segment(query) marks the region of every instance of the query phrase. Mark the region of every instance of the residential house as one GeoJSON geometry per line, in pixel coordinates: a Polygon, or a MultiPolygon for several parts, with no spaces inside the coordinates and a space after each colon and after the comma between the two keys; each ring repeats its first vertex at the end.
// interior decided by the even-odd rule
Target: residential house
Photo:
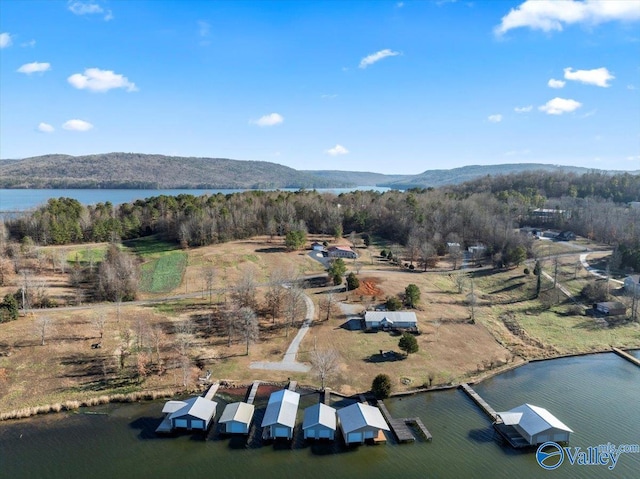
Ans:
{"type": "Polygon", "coordinates": [[[332,246],[327,249],[328,253],[328,257],[333,258],[340,258],[355,259],[359,256],[351,248],[344,246],[332,246]]]}
{"type": "Polygon", "coordinates": [[[417,318],[415,312],[405,311],[367,311],[365,314],[365,328],[368,329],[403,328],[417,328],[417,318]]]}

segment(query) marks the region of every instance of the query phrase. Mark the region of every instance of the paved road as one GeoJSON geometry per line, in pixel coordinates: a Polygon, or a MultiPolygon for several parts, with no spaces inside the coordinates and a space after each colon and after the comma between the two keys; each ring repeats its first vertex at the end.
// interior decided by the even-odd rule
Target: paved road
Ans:
{"type": "MultiPolygon", "coordinates": [[[[583,267],[591,274],[599,278],[606,279],[608,275],[602,273],[601,271],[597,269],[590,266],[586,260],[588,253],[580,254],[580,261],[583,267]]],[[[610,278],[610,281],[623,285],[625,283],[622,281],[610,278]]]]}
{"type": "Polygon", "coordinates": [[[315,315],[315,307],[313,302],[309,296],[304,293],[304,297],[307,309],[305,319],[301,327],[289,346],[281,362],[251,362],[250,369],[275,370],[297,372],[308,372],[311,366],[296,361],[296,357],[301,343],[307,333],[315,315]]]}

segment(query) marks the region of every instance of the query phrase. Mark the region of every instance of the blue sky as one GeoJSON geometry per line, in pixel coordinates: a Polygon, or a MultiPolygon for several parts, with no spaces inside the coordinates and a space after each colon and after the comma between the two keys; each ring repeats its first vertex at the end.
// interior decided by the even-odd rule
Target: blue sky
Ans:
{"type": "Polygon", "coordinates": [[[0,19],[0,158],[21,158],[51,153],[78,155],[118,151],[270,161],[301,169],[333,169],[409,174],[464,165],[536,162],[622,170],[640,170],[640,0],[494,1],[206,1],[2,0],[0,19]]]}

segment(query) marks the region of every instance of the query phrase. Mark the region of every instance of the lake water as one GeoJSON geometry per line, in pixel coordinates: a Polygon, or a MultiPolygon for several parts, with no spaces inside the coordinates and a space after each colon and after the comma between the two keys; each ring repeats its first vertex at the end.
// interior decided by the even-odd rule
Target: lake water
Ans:
{"type": "MultiPolygon", "coordinates": [[[[297,440],[293,447],[268,445],[247,448],[242,440],[214,439],[205,440],[196,434],[158,439],[153,432],[160,419],[161,402],[126,405],[111,405],[91,409],[109,415],[59,414],[0,424],[0,476],[8,478],[104,478],[127,477],[154,478],[323,478],[468,478],[532,478],[545,477],[628,478],[637,477],[640,470],[640,454],[623,454],[612,472],[601,466],[570,466],[567,461],[554,472],[546,472],[537,465],[534,452],[516,451],[499,443],[488,419],[459,389],[418,395],[386,401],[389,411],[396,417],[420,417],[433,435],[433,441],[399,445],[391,441],[385,445],[356,447],[348,450],[334,446],[308,446],[297,440]]],[[[547,408],[574,430],[570,445],[584,448],[609,442],[617,444],[640,444],[640,369],[612,353],[532,363],[479,384],[475,388],[497,411],[505,410],[527,402],[547,408]]],[[[311,404],[317,395],[303,397],[301,407],[311,404]]],[[[266,407],[263,399],[256,407],[266,407]]]]}
{"type": "MultiPolygon", "coordinates": [[[[161,190],[143,189],[0,189],[0,212],[12,212],[28,210],[44,204],[51,198],[65,197],[77,199],[81,203],[87,205],[109,201],[114,205],[160,195],[175,196],[181,194],[190,194],[195,196],[220,193],[227,194],[245,191],[238,189],[165,189],[161,190]]],[[[352,188],[316,189],[320,192],[329,192],[337,194],[361,190],[389,191],[389,188],[369,186],[361,186],[352,188]]],[[[298,191],[295,189],[282,189],[282,191],[298,191]]]]}

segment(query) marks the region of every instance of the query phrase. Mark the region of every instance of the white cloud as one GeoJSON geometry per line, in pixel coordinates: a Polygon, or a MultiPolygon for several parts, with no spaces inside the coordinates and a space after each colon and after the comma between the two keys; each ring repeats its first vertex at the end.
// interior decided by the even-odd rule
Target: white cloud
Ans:
{"type": "Polygon", "coordinates": [[[283,123],[284,117],[277,113],[270,113],[272,114],[265,115],[260,118],[256,120],[251,120],[249,124],[254,124],[261,127],[274,126],[283,123]]]}
{"type": "Polygon", "coordinates": [[[138,90],[135,84],[122,75],[109,70],[101,70],[97,68],[87,68],[83,74],[77,73],[68,77],[68,82],[77,89],[87,89],[91,91],[102,92],[117,88],[122,88],[129,92],[133,92],[138,90]]]}
{"type": "Polygon", "coordinates": [[[582,105],[581,103],[572,99],[565,99],[557,97],[538,108],[539,110],[551,115],[560,115],[564,113],[572,112],[581,107],[582,105]]]}
{"type": "Polygon", "coordinates": [[[47,123],[42,122],[37,126],[38,131],[46,133],[50,133],[55,131],[55,128],[51,125],[47,123]]]}
{"type": "Polygon", "coordinates": [[[199,21],[197,22],[198,26],[198,32],[199,36],[204,37],[205,37],[209,36],[210,32],[210,25],[208,22],[204,21],[199,21]]]}
{"type": "Polygon", "coordinates": [[[561,1],[553,0],[527,0],[503,17],[499,26],[495,27],[494,32],[498,37],[512,29],[523,27],[528,27],[535,30],[550,31],[562,31],[565,25],[580,24],[595,25],[611,21],[623,21],[630,22],[640,19],[640,0],[565,0],[561,1]]]}
{"type": "Polygon", "coordinates": [[[28,75],[35,73],[42,73],[51,69],[50,63],[45,62],[41,63],[37,62],[34,62],[25,64],[18,68],[17,72],[24,73],[28,75]]]}
{"type": "Polygon", "coordinates": [[[566,82],[562,80],[552,79],[551,78],[548,82],[548,86],[551,88],[558,89],[562,88],[565,86],[566,82]]]}
{"type": "Polygon", "coordinates": [[[361,60],[358,67],[363,69],[370,65],[371,65],[387,57],[400,55],[400,53],[389,49],[384,49],[369,55],[365,57],[361,60]]]}
{"type": "Polygon", "coordinates": [[[531,150],[529,149],[525,149],[521,150],[513,150],[505,152],[504,156],[522,156],[531,154],[531,150]]]}
{"type": "Polygon", "coordinates": [[[405,2],[400,1],[396,3],[396,7],[399,8],[403,8],[405,4],[403,3],[405,2]]]}
{"type": "Polygon", "coordinates": [[[337,143],[334,147],[327,150],[325,150],[325,153],[331,156],[336,156],[348,154],[349,152],[345,147],[337,143]]]}
{"type": "Polygon", "coordinates": [[[12,43],[12,38],[10,34],[5,32],[1,33],[0,34],[0,48],[5,48],[11,45],[12,43]]]}
{"type": "Polygon", "coordinates": [[[113,19],[113,15],[111,10],[106,10],[101,6],[97,3],[90,1],[86,2],[69,0],[68,5],[68,9],[73,13],[77,15],[83,15],[104,14],[103,20],[108,21],[113,19]]]}
{"type": "Polygon", "coordinates": [[[515,107],[514,110],[517,113],[526,113],[532,111],[533,107],[532,105],[527,105],[529,106],[519,107],[515,107]]]}
{"type": "Polygon", "coordinates": [[[568,80],[572,80],[605,88],[610,86],[609,81],[615,78],[605,67],[589,70],[577,70],[573,71],[573,69],[569,67],[564,69],[564,78],[568,80]]]}
{"type": "Polygon", "coordinates": [[[62,126],[63,129],[73,131],[87,131],[93,128],[92,124],[83,120],[76,119],[72,119],[65,122],[62,126]]]}
{"type": "Polygon", "coordinates": [[[628,84],[627,87],[627,89],[632,91],[636,90],[636,89],[635,85],[631,84],[628,84]]]}
{"type": "Polygon", "coordinates": [[[21,43],[20,47],[31,47],[31,48],[35,47],[36,43],[36,41],[35,39],[29,40],[31,41],[21,43]]]}
{"type": "Polygon", "coordinates": [[[489,115],[487,119],[488,119],[488,121],[493,123],[497,123],[501,122],[503,117],[502,116],[501,114],[492,114],[494,115],[489,115]]]}

